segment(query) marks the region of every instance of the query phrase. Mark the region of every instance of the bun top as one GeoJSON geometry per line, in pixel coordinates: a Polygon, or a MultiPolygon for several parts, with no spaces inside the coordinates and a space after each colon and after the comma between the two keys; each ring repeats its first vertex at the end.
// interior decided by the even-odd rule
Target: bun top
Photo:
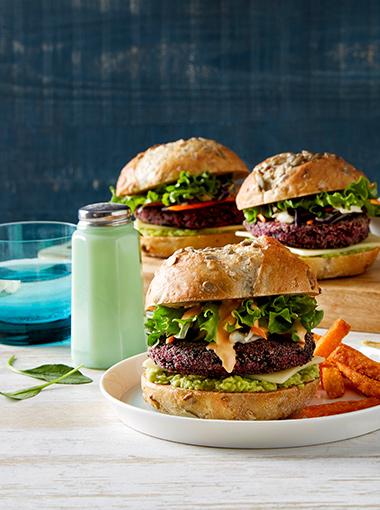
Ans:
{"type": "Polygon", "coordinates": [[[299,153],[284,153],[268,158],[256,166],[243,183],[237,196],[236,202],[239,210],[292,198],[314,194],[324,191],[334,191],[343,189],[364,174],[356,169],[342,158],[334,154],[326,153],[312,153],[304,150],[299,153]]]}
{"type": "Polygon", "coordinates": [[[244,162],[232,151],[215,141],[202,138],[191,138],[187,140],[180,140],[173,142],[154,146],[139,154],[122,168],[117,184],[116,191],[117,196],[137,194],[164,184],[177,181],[181,172],[186,171],[194,175],[207,171],[213,174],[221,174],[232,173],[239,177],[248,175],[248,169],[244,162]]]}
{"type": "Polygon", "coordinates": [[[318,294],[319,288],[315,274],[309,266],[275,239],[267,237],[258,237],[251,241],[244,241],[238,244],[228,245],[221,248],[209,248],[201,249],[187,248],[178,250],[162,264],[153,279],[148,290],[146,301],[147,306],[163,304],[182,304],[205,301],[213,301],[285,294],[318,294]]]}

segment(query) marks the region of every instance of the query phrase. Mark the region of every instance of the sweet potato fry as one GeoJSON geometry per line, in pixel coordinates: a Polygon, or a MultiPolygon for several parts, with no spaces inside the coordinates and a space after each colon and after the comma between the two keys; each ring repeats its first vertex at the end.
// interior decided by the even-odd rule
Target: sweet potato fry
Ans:
{"type": "Polygon", "coordinates": [[[328,357],[331,353],[341,342],[343,338],[347,335],[351,328],[351,327],[348,323],[341,319],[337,319],[329,329],[319,340],[313,355],[318,356],[328,357]]]}
{"type": "Polygon", "coordinates": [[[342,374],[342,376],[344,383],[346,389],[350,389],[354,391],[355,391],[355,387],[351,381],[346,377],[342,374]]]}
{"type": "Polygon", "coordinates": [[[365,395],[369,397],[375,397],[380,398],[380,381],[378,381],[368,377],[365,375],[354,370],[350,367],[346,365],[336,361],[336,365],[345,377],[349,379],[355,388],[357,390],[365,395]]]}
{"type": "Polygon", "coordinates": [[[329,367],[335,367],[334,363],[329,361],[326,359],[321,363],[319,364],[320,380],[320,384],[322,388],[323,390],[324,388],[322,374],[323,369],[329,367]]]}
{"type": "Polygon", "coordinates": [[[310,418],[320,417],[346,413],[355,411],[375,406],[380,405],[380,399],[376,398],[367,398],[362,400],[352,401],[342,401],[326,404],[308,406],[294,413],[290,417],[291,419],[310,418]]]}
{"type": "Polygon", "coordinates": [[[334,399],[343,396],[345,392],[345,386],[344,382],[343,377],[339,369],[333,366],[321,366],[321,378],[322,386],[326,392],[329,398],[334,399]]]}
{"type": "Polygon", "coordinates": [[[349,367],[355,371],[377,381],[380,381],[380,363],[369,358],[357,350],[343,344],[341,344],[334,350],[328,358],[328,362],[336,363],[340,363],[349,367]]]}

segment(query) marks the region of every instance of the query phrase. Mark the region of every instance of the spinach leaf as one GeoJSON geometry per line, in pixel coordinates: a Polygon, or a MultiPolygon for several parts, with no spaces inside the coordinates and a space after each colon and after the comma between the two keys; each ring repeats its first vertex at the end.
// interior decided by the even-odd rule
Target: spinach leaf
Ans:
{"type": "MultiPolygon", "coordinates": [[[[38,386],[34,386],[11,392],[0,392],[0,394],[10,399],[17,400],[23,400],[31,398],[36,396],[44,389],[54,384],[58,384],[78,372],[82,365],[78,366],[79,367],[74,368],[58,377],[43,384],[38,386]]],[[[12,365],[16,358],[13,355],[8,361],[8,366],[12,367],[12,365]]]]}
{"type": "Polygon", "coordinates": [[[24,400],[37,396],[42,390],[43,389],[39,386],[34,386],[36,387],[32,387],[13,392],[0,392],[0,395],[4,396],[10,399],[17,400],[24,400]]]}
{"type": "Polygon", "coordinates": [[[69,376],[67,376],[68,373],[74,371],[73,367],[62,364],[48,364],[39,366],[35,368],[21,370],[14,367],[14,363],[16,359],[13,355],[7,362],[9,368],[16,373],[32,377],[39,380],[50,381],[54,380],[66,374],[66,377],[58,384],[84,384],[91,383],[92,379],[84,375],[78,370],[77,370],[69,376]]]}

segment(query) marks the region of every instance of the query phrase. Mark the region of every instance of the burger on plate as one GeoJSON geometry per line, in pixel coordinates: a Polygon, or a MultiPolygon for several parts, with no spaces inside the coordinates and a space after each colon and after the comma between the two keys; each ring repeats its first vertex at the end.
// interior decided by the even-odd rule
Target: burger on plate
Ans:
{"type": "Polygon", "coordinates": [[[142,386],[144,399],[161,413],[211,419],[244,420],[268,420],[285,418],[305,405],[315,394],[319,378],[318,364],[324,359],[312,357],[315,345],[312,330],[321,320],[323,312],[318,309],[314,296],[319,292],[316,278],[309,266],[274,239],[262,237],[253,241],[217,248],[196,249],[190,248],[179,250],[163,263],[152,281],[147,295],[148,317],[146,323],[148,358],[144,363],[142,386]]]}
{"type": "Polygon", "coordinates": [[[240,228],[245,217],[236,207],[237,180],[248,175],[248,168],[234,152],[215,141],[202,138],[191,138],[170,143],[154,146],[132,159],[122,170],[113,194],[113,201],[124,203],[130,207],[136,218],[136,227],[142,235],[141,240],[142,249],[146,254],[157,257],[167,257],[177,249],[189,246],[200,248],[210,246],[220,246],[238,241],[234,233],[240,228]]]}
{"type": "Polygon", "coordinates": [[[369,235],[369,218],[380,214],[380,203],[377,197],[376,185],[370,182],[363,174],[337,155],[326,153],[314,153],[303,151],[299,153],[282,153],[269,158],[257,165],[243,183],[237,197],[237,208],[244,211],[246,228],[252,236],[268,235],[275,238],[284,244],[294,253],[304,258],[315,271],[320,279],[360,274],[366,270],[375,260],[380,248],[380,238],[369,235]]]}

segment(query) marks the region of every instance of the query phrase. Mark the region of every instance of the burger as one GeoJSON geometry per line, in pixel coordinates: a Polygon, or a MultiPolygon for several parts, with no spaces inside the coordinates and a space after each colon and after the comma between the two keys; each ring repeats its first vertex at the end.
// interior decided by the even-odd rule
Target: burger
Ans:
{"type": "Polygon", "coordinates": [[[235,202],[238,179],[248,175],[248,168],[234,152],[215,141],[202,138],[192,138],[154,146],[132,159],[122,170],[115,190],[111,189],[113,194],[112,201],[128,205],[136,218],[136,227],[141,234],[141,250],[152,257],[167,257],[177,249],[189,246],[200,248],[209,246],[215,247],[239,241],[234,234],[240,228],[245,216],[237,210],[235,202]]]}
{"type": "Polygon", "coordinates": [[[380,215],[380,203],[377,197],[376,184],[372,183],[359,171],[339,156],[328,153],[314,153],[303,151],[299,153],[282,153],[269,158],[257,165],[243,183],[236,199],[238,209],[243,210],[245,217],[244,225],[249,234],[240,233],[237,235],[256,236],[266,235],[275,238],[285,245],[294,253],[302,257],[316,272],[319,279],[353,275],[363,273],[375,260],[380,248],[380,238],[369,234],[369,217],[380,215]]]}
{"type": "Polygon", "coordinates": [[[144,362],[142,389],[145,401],[161,412],[176,415],[212,419],[243,420],[271,420],[285,418],[305,405],[315,394],[319,378],[318,364],[324,359],[312,357],[315,345],[312,330],[322,319],[323,312],[318,309],[314,296],[319,292],[316,278],[309,266],[274,239],[261,237],[254,240],[218,248],[193,249],[189,248],[178,250],[162,264],[151,283],[147,296],[147,313],[146,328],[148,347],[148,357],[144,362]]]}

